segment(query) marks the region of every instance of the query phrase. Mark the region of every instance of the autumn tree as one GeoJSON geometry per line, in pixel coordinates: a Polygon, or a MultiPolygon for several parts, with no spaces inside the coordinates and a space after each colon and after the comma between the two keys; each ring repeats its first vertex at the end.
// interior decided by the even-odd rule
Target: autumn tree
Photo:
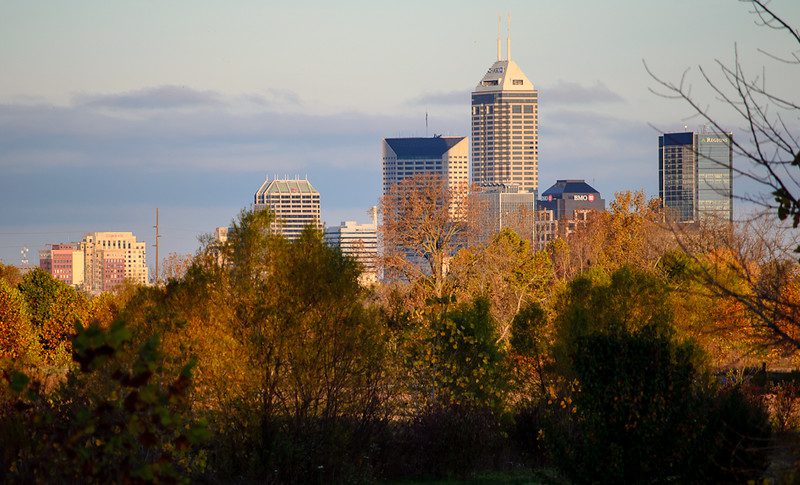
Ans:
{"type": "Polygon", "coordinates": [[[643,191],[631,192],[616,192],[614,199],[610,202],[608,211],[594,214],[584,226],[580,227],[569,239],[570,269],[573,275],[592,267],[612,272],[624,265],[633,265],[641,268],[650,269],[654,268],[661,254],[670,247],[671,241],[670,232],[663,227],[660,203],[657,199],[647,200],[643,191]]]}
{"type": "Polygon", "coordinates": [[[395,274],[410,282],[418,282],[426,287],[435,297],[440,298],[448,294],[447,278],[450,259],[464,242],[466,224],[458,215],[459,208],[454,205],[454,198],[444,180],[436,174],[419,174],[394,184],[381,199],[382,223],[380,229],[383,251],[383,265],[388,277],[395,274]]]}
{"type": "MultiPolygon", "coordinates": [[[[781,221],[788,221],[794,230],[800,225],[800,178],[797,171],[800,166],[800,146],[798,142],[796,121],[800,108],[800,102],[794,99],[796,92],[780,92],[765,81],[766,68],[759,69],[756,73],[748,72],[743,65],[738,48],[734,48],[734,55],[731,63],[715,59],[716,69],[698,68],[699,78],[710,90],[717,102],[710,105],[693,92],[688,68],[678,81],[671,81],[659,76],[645,63],[645,68],[657,85],[652,91],[658,95],[683,101],[695,115],[718,133],[730,132],[727,115],[741,124],[741,135],[732,138],[731,143],[734,152],[743,163],[735,163],[731,169],[738,178],[760,188],[761,193],[735,195],[749,205],[762,208],[781,221]]],[[[745,291],[739,291],[723,282],[707,278],[705,282],[747,307],[763,330],[764,342],[783,348],[800,349],[800,343],[797,339],[797,327],[792,318],[797,305],[780,296],[780,292],[761,290],[773,284],[747,284],[745,291]]],[[[800,45],[800,29],[767,1],[751,0],[746,2],[750,7],[756,24],[766,29],[781,34],[787,46],[784,52],[769,52],[759,49],[766,61],[773,62],[772,68],[787,69],[786,76],[791,76],[800,65],[797,49],[800,45]]],[[[784,265],[780,256],[769,266],[784,265]]],[[[795,251],[800,250],[795,239],[795,251]]]]}
{"type": "Polygon", "coordinates": [[[30,363],[38,360],[41,348],[37,335],[31,323],[24,298],[16,288],[11,286],[4,280],[0,280],[0,366],[15,365],[30,363]]]}
{"type": "Polygon", "coordinates": [[[499,341],[507,342],[510,336],[511,322],[525,305],[533,302],[542,303],[552,294],[553,276],[552,262],[545,251],[536,251],[529,240],[522,238],[510,229],[504,229],[493,236],[489,242],[481,245],[462,249],[452,261],[451,266],[458,295],[464,302],[475,295],[481,295],[490,300],[492,315],[498,326],[497,331],[499,341]]]}

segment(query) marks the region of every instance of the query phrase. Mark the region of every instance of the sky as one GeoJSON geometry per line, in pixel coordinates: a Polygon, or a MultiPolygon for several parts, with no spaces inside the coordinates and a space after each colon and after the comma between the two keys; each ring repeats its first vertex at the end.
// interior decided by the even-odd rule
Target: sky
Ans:
{"type": "MultiPolygon", "coordinates": [[[[584,178],[610,200],[616,191],[643,189],[650,196],[658,196],[657,143],[658,132],[700,128],[701,122],[687,105],[650,92],[656,85],[642,62],[663,79],[677,82],[685,71],[693,92],[737,137],[744,124],[723,107],[699,77],[698,65],[719,78],[715,61],[732,62],[736,46],[744,70],[762,76],[771,90],[797,99],[800,71],[764,54],[787,56],[794,46],[786,33],[758,26],[747,2],[711,0],[629,1],[369,1],[76,1],[39,2],[0,0],[0,261],[19,265],[21,247],[28,246],[31,265],[45,244],[80,240],[84,232],[129,231],[153,245],[156,207],[160,209],[161,254],[196,252],[199,236],[227,224],[252,203],[253,195],[267,176],[306,176],[321,193],[323,221],[330,226],[345,220],[369,221],[368,210],[380,197],[380,140],[386,136],[469,135],[469,94],[496,58],[497,15],[502,14],[505,46],[506,13],[511,13],[512,56],[539,91],[539,150],[540,192],[562,178],[584,178]]],[[[792,25],[800,25],[800,1],[775,0],[769,5],[792,25]]],[[[736,194],[755,193],[759,188],[735,179],[736,194]]],[[[154,250],[148,246],[148,261],[154,266],[154,250]]]]}

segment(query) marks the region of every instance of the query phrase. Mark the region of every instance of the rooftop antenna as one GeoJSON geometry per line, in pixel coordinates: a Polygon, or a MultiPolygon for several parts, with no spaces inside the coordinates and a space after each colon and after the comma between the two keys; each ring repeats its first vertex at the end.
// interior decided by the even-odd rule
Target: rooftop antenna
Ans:
{"type": "Polygon", "coordinates": [[[510,31],[511,17],[509,12],[507,19],[507,60],[511,62],[511,48],[510,31]]]}
{"type": "Polygon", "coordinates": [[[501,61],[501,17],[502,16],[498,15],[497,36],[497,61],[501,61]]]}
{"type": "Polygon", "coordinates": [[[428,113],[426,109],[425,118],[425,124],[426,128],[425,135],[426,139],[428,136],[428,113]]]}

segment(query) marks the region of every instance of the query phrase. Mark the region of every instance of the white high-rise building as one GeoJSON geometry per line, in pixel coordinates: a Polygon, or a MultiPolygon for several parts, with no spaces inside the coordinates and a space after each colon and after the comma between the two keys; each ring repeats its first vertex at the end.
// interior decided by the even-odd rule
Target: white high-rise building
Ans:
{"type": "Polygon", "coordinates": [[[538,93],[531,82],[511,58],[510,35],[507,41],[507,58],[501,61],[501,45],[498,31],[497,48],[497,60],[489,69],[472,93],[472,182],[478,184],[516,184],[525,192],[535,192],[538,188],[538,93]]]}
{"type": "Polygon", "coordinates": [[[84,288],[91,293],[99,293],[113,290],[125,280],[129,280],[134,283],[144,285],[148,284],[148,268],[146,262],[146,243],[138,241],[132,232],[94,232],[86,234],[80,244],[84,257],[84,288]]]}
{"type": "Polygon", "coordinates": [[[296,240],[307,226],[311,226],[317,229],[322,229],[320,214],[320,193],[305,179],[275,179],[271,181],[267,179],[254,195],[254,210],[260,210],[268,207],[273,213],[276,219],[272,225],[271,230],[291,240],[296,240]]]}
{"type": "Polygon", "coordinates": [[[414,137],[404,138],[385,138],[382,143],[383,196],[387,194],[391,186],[407,178],[423,174],[440,176],[449,190],[452,203],[451,211],[455,215],[463,205],[469,189],[469,146],[467,137],[451,137],[436,136],[429,138],[414,137]]]}
{"type": "Polygon", "coordinates": [[[363,271],[360,280],[362,284],[370,284],[377,281],[377,250],[378,246],[377,227],[377,207],[372,207],[371,212],[373,219],[371,224],[360,224],[354,221],[343,221],[340,226],[326,228],[324,232],[324,240],[330,247],[338,247],[343,254],[351,257],[360,263],[363,271]]]}

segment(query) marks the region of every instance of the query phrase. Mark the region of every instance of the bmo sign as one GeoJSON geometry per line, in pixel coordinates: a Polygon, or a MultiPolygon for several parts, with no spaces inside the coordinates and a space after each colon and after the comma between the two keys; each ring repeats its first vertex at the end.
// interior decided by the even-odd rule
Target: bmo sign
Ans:
{"type": "Polygon", "coordinates": [[[592,202],[596,199],[594,194],[576,194],[574,195],[573,196],[573,200],[578,201],[587,201],[592,202]]]}

